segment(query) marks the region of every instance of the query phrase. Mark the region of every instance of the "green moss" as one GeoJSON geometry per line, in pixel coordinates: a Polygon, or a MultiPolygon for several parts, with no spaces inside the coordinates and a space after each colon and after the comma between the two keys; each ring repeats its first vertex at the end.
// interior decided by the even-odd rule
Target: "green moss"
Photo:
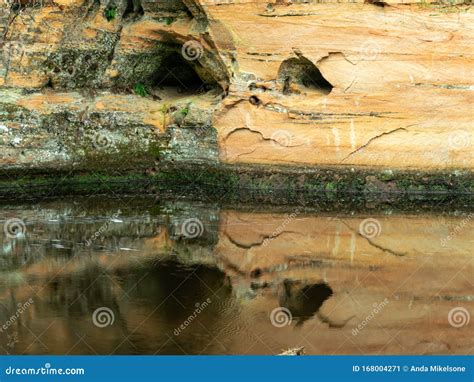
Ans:
{"type": "Polygon", "coordinates": [[[153,142],[149,145],[148,152],[147,150],[148,155],[155,159],[160,159],[161,156],[163,151],[163,146],[157,142],[153,142]]]}
{"type": "Polygon", "coordinates": [[[144,97],[148,96],[148,92],[145,85],[142,83],[136,83],[133,88],[135,94],[139,95],[140,96],[144,97]]]}
{"type": "Polygon", "coordinates": [[[426,191],[426,187],[424,185],[416,184],[412,184],[414,185],[410,185],[407,189],[408,192],[417,193],[421,193],[426,191]]]}
{"type": "Polygon", "coordinates": [[[0,179],[0,197],[30,198],[51,195],[51,190],[58,195],[85,195],[101,193],[128,194],[153,195],[157,192],[161,195],[169,194],[171,198],[178,191],[182,194],[208,200],[210,197],[229,202],[269,203],[276,205],[293,204],[303,206],[321,206],[329,210],[349,208],[364,208],[366,201],[372,206],[387,205],[389,209],[410,210],[414,208],[443,208],[449,207],[464,208],[472,198],[472,194],[466,194],[474,185],[473,175],[469,173],[455,176],[448,173],[430,174],[408,173],[398,172],[395,180],[406,187],[404,190],[396,189],[386,193],[384,189],[362,192],[350,188],[354,185],[360,187],[362,180],[376,177],[381,173],[374,170],[361,170],[354,172],[338,169],[319,171],[313,173],[295,174],[293,170],[275,172],[261,166],[251,166],[211,165],[204,168],[195,165],[163,164],[151,174],[144,169],[157,167],[155,157],[160,156],[161,146],[157,143],[142,157],[136,155],[126,160],[127,168],[119,166],[119,161],[123,162],[125,147],[118,147],[122,152],[117,155],[110,155],[111,162],[105,166],[103,161],[94,172],[91,162],[98,156],[91,156],[86,166],[90,173],[78,173],[85,168],[79,164],[74,167],[75,171],[68,175],[68,169],[63,169],[61,175],[62,181],[58,184],[52,171],[47,175],[40,174],[18,177],[19,181],[10,181],[16,177],[11,173],[9,178],[0,179]]]}
{"type": "Polygon", "coordinates": [[[430,190],[435,193],[441,193],[439,194],[447,193],[449,191],[448,188],[443,185],[433,185],[430,190]]]}
{"type": "Polygon", "coordinates": [[[333,192],[337,190],[337,184],[334,182],[328,182],[327,184],[326,182],[325,191],[328,192],[333,192]]]}
{"type": "MultiPolygon", "coordinates": [[[[322,199],[336,204],[345,199],[364,200],[377,203],[381,200],[391,203],[398,200],[407,200],[412,204],[427,199],[440,205],[454,198],[470,201],[474,188],[474,174],[469,171],[422,172],[337,168],[301,168],[278,166],[248,165],[235,166],[218,163],[192,163],[179,160],[180,153],[174,155],[178,160],[172,161],[166,155],[169,145],[170,136],[165,134],[157,137],[151,132],[143,132],[142,128],[127,126],[109,132],[116,141],[102,149],[95,147],[90,134],[101,129],[103,116],[93,113],[89,116],[94,126],[79,138],[76,133],[79,125],[75,125],[68,113],[55,113],[54,119],[44,121],[45,126],[57,130],[65,152],[72,156],[74,165],[57,170],[44,167],[37,183],[32,171],[28,170],[26,175],[31,175],[31,187],[18,188],[16,182],[7,181],[15,178],[15,174],[7,173],[5,182],[0,183],[0,196],[28,190],[33,196],[47,187],[42,184],[53,183],[58,172],[73,184],[78,173],[93,178],[97,175],[104,179],[113,175],[118,177],[106,181],[112,183],[107,188],[116,192],[114,184],[119,183],[123,192],[140,193],[142,183],[135,185],[125,185],[130,174],[139,174],[140,180],[160,190],[189,190],[190,194],[196,193],[228,200],[238,200],[242,198],[255,202],[290,204],[295,202],[314,203],[322,199]],[[65,129],[59,126],[70,126],[65,129]]],[[[82,176],[81,185],[77,190],[72,187],[63,189],[65,194],[96,192],[97,182],[87,183],[82,176]]],[[[165,104],[161,109],[165,118],[170,108],[165,104]]],[[[179,108],[176,113],[182,113],[179,108]]]]}
{"type": "Polygon", "coordinates": [[[113,20],[117,17],[117,7],[113,6],[109,8],[107,8],[104,12],[104,16],[109,22],[113,20]]]}

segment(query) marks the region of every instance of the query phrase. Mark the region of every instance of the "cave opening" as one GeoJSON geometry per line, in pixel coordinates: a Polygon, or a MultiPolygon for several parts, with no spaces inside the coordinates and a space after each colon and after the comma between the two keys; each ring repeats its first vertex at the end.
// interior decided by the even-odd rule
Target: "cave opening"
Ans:
{"type": "Polygon", "coordinates": [[[184,59],[182,55],[177,52],[174,52],[165,58],[157,70],[153,75],[151,79],[152,86],[155,88],[173,88],[179,93],[199,93],[208,91],[216,87],[217,83],[209,76],[206,76],[204,69],[198,62],[191,62],[184,59]]]}
{"type": "Polygon", "coordinates": [[[123,15],[123,19],[129,20],[132,19],[136,19],[144,15],[144,10],[143,8],[140,0],[127,0],[127,5],[123,15]]]}
{"type": "Polygon", "coordinates": [[[297,93],[299,88],[303,88],[307,90],[316,91],[324,95],[328,95],[332,91],[333,87],[330,82],[326,80],[318,68],[309,60],[303,57],[295,57],[285,60],[281,65],[278,74],[278,80],[282,86],[283,93],[286,94],[297,93]]]}

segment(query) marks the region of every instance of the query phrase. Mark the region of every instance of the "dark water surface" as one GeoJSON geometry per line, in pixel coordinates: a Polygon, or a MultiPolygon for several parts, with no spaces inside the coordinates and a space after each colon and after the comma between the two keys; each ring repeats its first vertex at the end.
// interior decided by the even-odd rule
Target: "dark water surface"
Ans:
{"type": "Polygon", "coordinates": [[[0,206],[0,351],[5,354],[277,354],[289,348],[304,346],[308,354],[472,354],[474,333],[471,316],[474,312],[473,214],[468,211],[448,211],[436,213],[397,213],[393,211],[332,213],[286,208],[225,207],[214,204],[184,201],[118,200],[93,198],[0,206]]]}

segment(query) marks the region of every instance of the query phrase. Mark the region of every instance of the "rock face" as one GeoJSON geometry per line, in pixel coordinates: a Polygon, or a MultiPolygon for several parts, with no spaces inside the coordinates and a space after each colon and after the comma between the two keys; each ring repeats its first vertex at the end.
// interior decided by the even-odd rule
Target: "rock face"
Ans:
{"type": "Polygon", "coordinates": [[[108,170],[115,166],[148,168],[163,162],[265,166],[291,166],[295,169],[334,166],[385,168],[429,172],[473,169],[473,62],[472,47],[474,15],[469,1],[425,1],[389,0],[381,2],[342,1],[290,2],[174,0],[78,0],[34,1],[13,0],[0,5],[0,22],[3,53],[0,60],[0,165],[3,170],[43,170],[63,168],[95,170],[98,162],[108,170]],[[99,161],[105,154],[116,161],[99,161]]]}

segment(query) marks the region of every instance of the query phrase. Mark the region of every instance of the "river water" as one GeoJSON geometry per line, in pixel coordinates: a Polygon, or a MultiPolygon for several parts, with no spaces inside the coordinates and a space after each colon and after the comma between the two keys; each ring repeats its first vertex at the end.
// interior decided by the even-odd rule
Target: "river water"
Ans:
{"type": "Polygon", "coordinates": [[[0,351],[4,354],[277,354],[290,348],[304,347],[307,354],[472,354],[474,328],[471,317],[474,312],[473,214],[466,211],[400,213],[390,210],[335,213],[289,207],[285,208],[234,206],[189,201],[91,198],[23,204],[2,204],[0,209],[0,351]]]}

